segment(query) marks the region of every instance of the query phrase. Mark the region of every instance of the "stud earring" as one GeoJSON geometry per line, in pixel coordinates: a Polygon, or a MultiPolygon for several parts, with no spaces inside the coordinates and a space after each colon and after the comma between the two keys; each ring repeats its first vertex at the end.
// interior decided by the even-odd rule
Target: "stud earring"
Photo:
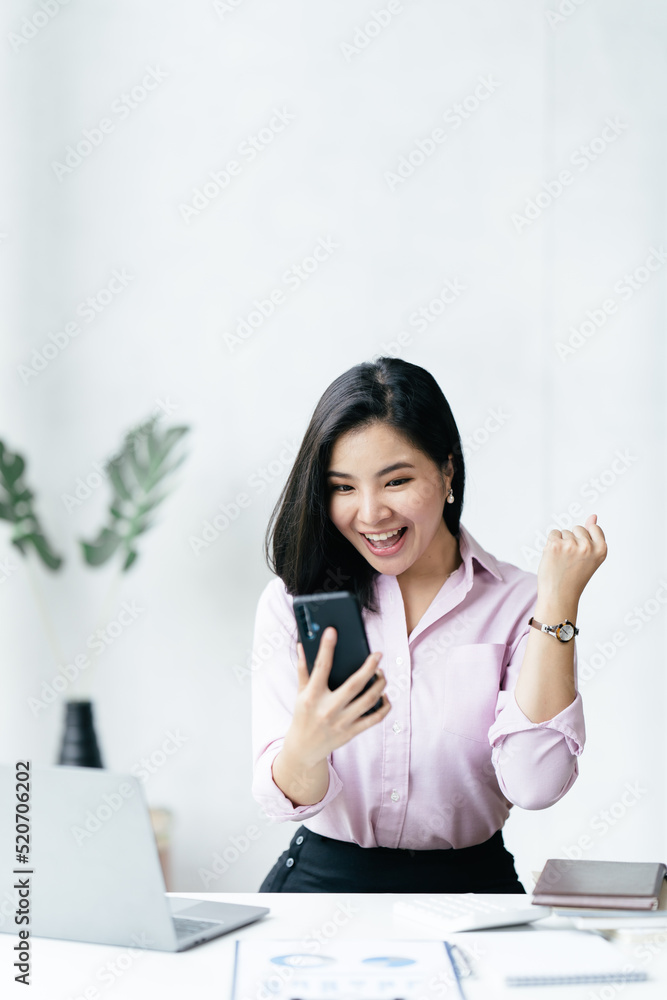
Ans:
{"type": "Polygon", "coordinates": [[[454,493],[453,495],[453,491],[450,487],[446,500],[447,503],[451,504],[455,502],[454,493]]]}

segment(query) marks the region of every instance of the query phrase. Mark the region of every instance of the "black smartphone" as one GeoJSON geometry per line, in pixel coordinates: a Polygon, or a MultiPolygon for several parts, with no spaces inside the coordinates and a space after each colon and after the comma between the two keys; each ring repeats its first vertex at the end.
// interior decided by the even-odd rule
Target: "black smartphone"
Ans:
{"type": "MultiPolygon", "coordinates": [[[[309,674],[313,669],[321,637],[326,627],[332,626],[336,629],[337,637],[329,680],[329,688],[334,691],[365,662],[370,652],[358,602],[355,595],[346,591],[296,596],[292,599],[300,640],[303,646],[309,674]]],[[[364,715],[372,714],[382,706],[382,698],[364,715]]],[[[364,693],[376,679],[376,674],[367,684],[357,697],[364,693]]]]}

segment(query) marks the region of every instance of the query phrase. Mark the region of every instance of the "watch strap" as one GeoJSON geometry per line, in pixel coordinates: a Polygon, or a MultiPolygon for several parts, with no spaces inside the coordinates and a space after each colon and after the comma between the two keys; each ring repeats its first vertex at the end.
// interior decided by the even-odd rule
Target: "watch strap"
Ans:
{"type": "Polygon", "coordinates": [[[558,638],[557,631],[562,625],[567,624],[571,625],[573,632],[573,638],[579,634],[579,629],[571,622],[567,619],[554,626],[549,626],[539,622],[532,616],[529,620],[528,624],[534,627],[540,631],[558,638]]]}

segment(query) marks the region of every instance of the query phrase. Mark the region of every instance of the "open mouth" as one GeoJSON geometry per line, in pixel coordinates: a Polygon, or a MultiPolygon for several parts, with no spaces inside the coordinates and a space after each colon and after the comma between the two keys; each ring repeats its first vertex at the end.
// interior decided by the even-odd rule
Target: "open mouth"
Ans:
{"type": "Polygon", "coordinates": [[[373,536],[369,538],[367,535],[362,533],[362,536],[369,550],[375,554],[392,555],[402,547],[404,538],[408,529],[406,525],[397,530],[399,531],[373,533],[373,536]]]}

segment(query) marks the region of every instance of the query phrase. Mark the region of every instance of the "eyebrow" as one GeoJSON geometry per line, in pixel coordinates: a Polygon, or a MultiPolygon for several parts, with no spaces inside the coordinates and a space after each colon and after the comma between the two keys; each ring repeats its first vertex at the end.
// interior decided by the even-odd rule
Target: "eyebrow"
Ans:
{"type": "MultiPolygon", "coordinates": [[[[415,469],[416,467],[412,464],[408,462],[398,462],[380,471],[376,474],[378,478],[384,475],[397,470],[406,468],[415,469]]],[[[353,475],[342,472],[337,472],[332,470],[326,473],[328,477],[337,477],[353,479],[355,478],[353,475]]]]}

